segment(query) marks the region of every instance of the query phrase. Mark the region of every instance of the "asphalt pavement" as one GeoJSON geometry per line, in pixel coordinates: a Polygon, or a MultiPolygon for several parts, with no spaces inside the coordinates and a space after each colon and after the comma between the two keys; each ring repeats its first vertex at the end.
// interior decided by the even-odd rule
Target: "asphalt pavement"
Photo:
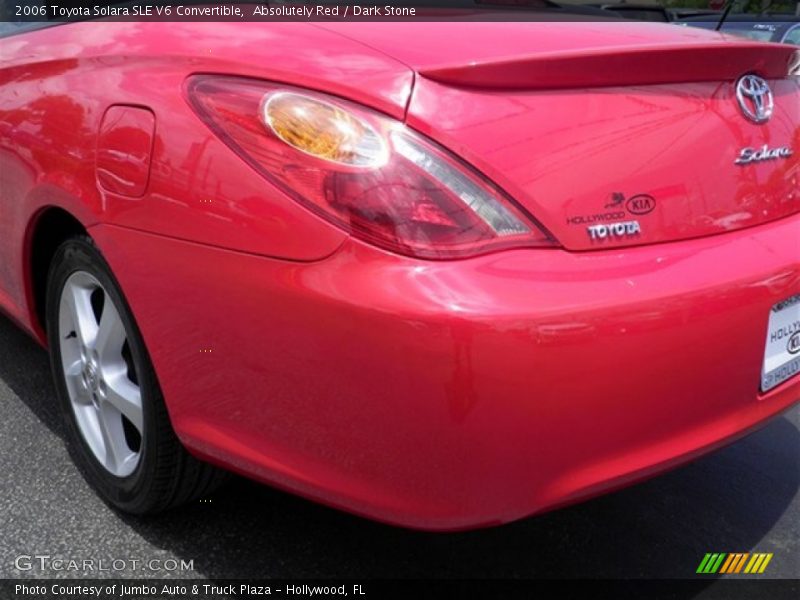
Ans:
{"type": "Polygon", "coordinates": [[[713,454],[641,484],[592,501],[494,529],[454,534],[428,534],[382,525],[315,504],[237,477],[209,499],[155,518],[134,518],[116,513],[95,496],[72,463],[65,446],[45,352],[0,315],[0,577],[77,577],[93,573],[72,570],[69,561],[95,560],[95,570],[103,563],[108,570],[95,572],[97,576],[231,578],[373,578],[549,577],[650,578],[692,577],[706,552],[769,552],[775,554],[763,578],[800,578],[800,410],[796,407],[753,434],[713,454]],[[53,570],[52,557],[66,561],[53,570]]]}

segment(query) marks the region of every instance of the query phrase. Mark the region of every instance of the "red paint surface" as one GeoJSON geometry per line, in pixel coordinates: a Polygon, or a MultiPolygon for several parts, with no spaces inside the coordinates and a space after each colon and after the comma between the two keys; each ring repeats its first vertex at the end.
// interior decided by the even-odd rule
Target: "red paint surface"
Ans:
{"type": "MultiPolygon", "coordinates": [[[[30,331],[42,333],[32,310],[30,237],[43,211],[58,206],[87,226],[122,285],[152,356],[177,433],[193,452],[247,475],[374,518],[423,528],[452,529],[504,522],[593,495],[658,472],[728,442],[790,406],[800,395],[797,378],[762,396],[757,391],[771,305],[800,291],[799,83],[773,76],[776,110],[768,125],[750,124],[735,105],[731,67],[720,68],[718,81],[683,83],[598,88],[489,90],[438,83],[420,74],[428,68],[560,54],[560,61],[617,46],[704,44],[726,48],[725,39],[710,32],[640,24],[367,24],[359,25],[78,23],[6,38],[0,66],[0,307],[30,331]],[[182,92],[186,77],[198,73],[216,73],[281,82],[350,99],[410,126],[456,153],[497,184],[556,236],[561,248],[507,250],[464,260],[428,261],[401,257],[352,239],[275,188],[214,135],[189,107],[182,92]],[[157,121],[147,187],[96,185],[100,123],[112,104],[147,108],[157,121]],[[658,208],[640,217],[641,237],[596,247],[568,218],[598,210],[613,193],[655,197],[658,208]],[[742,145],[794,147],[794,157],[741,168],[732,164],[742,145]]],[[[141,184],[141,169],[131,166],[121,179],[141,184]]],[[[755,59],[772,46],[752,44],[755,59]]]]}

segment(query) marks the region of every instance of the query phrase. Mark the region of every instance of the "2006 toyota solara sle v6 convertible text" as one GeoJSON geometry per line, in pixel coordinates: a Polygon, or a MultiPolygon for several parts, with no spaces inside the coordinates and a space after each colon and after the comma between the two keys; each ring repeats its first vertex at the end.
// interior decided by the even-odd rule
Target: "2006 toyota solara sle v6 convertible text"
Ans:
{"type": "Polygon", "coordinates": [[[361,515],[414,528],[452,530],[503,523],[597,495],[666,470],[734,440],[788,409],[800,396],[800,52],[796,47],[729,38],[711,31],[642,23],[117,23],[81,22],[19,32],[0,39],[0,307],[50,351],[57,393],[68,426],[71,452],[88,480],[111,505],[136,514],[158,512],[207,493],[232,471],[361,515]]]}

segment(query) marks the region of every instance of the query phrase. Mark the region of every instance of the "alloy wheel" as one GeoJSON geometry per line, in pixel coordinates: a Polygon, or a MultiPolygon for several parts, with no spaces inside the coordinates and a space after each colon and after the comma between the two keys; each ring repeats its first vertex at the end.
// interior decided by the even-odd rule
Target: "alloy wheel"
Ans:
{"type": "Polygon", "coordinates": [[[67,278],[60,295],[58,328],[61,362],[67,391],[78,429],[97,460],[110,474],[122,478],[131,475],[139,464],[144,434],[144,420],[141,389],[128,342],[128,334],[118,308],[97,278],[85,271],[76,271],[67,278]]]}

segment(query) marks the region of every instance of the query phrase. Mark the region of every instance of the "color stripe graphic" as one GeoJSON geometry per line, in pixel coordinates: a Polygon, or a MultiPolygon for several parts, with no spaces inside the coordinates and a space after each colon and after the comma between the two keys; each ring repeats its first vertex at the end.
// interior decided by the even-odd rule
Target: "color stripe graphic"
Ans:
{"type": "Polygon", "coordinates": [[[737,574],[741,573],[750,574],[760,574],[765,572],[767,566],[773,557],[773,553],[706,553],[695,572],[699,574],[737,574]]]}

